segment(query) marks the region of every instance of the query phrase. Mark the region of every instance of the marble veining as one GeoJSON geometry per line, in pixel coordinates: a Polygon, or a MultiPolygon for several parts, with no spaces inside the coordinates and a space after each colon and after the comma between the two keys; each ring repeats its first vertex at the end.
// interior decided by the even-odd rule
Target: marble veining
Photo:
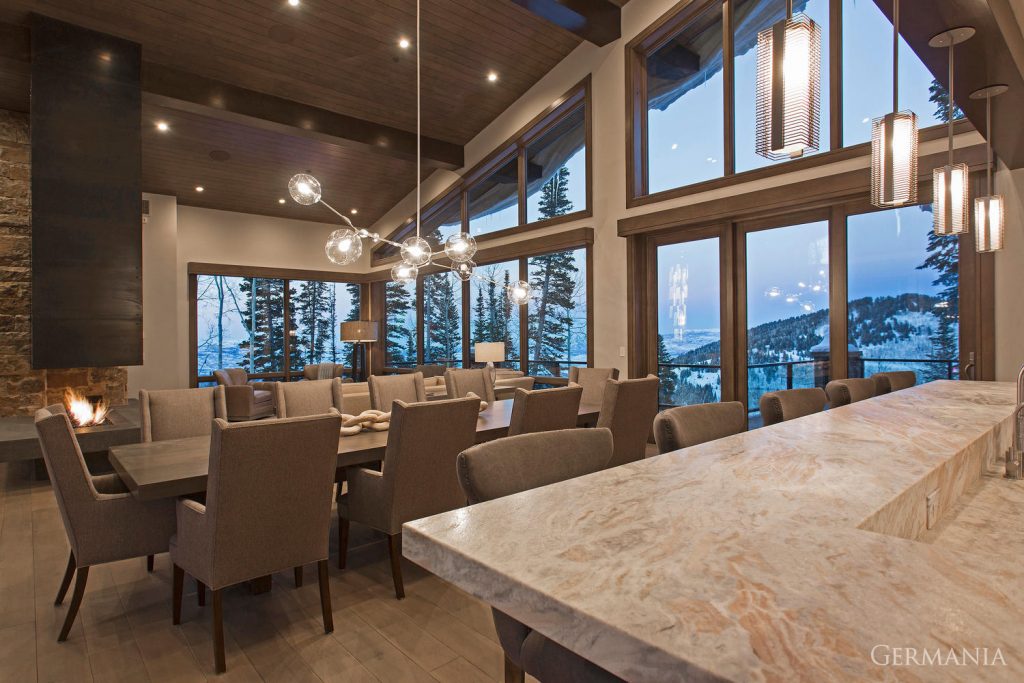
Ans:
{"type": "Polygon", "coordinates": [[[1024,567],[1019,550],[1024,544],[1024,485],[983,496],[975,491],[991,482],[1010,437],[1014,390],[1011,384],[941,381],[404,525],[404,552],[408,558],[630,681],[1023,680],[1024,664],[1019,628],[1024,622],[1024,567]],[[879,666],[870,658],[874,646],[924,649],[998,648],[1006,665],[971,667],[925,665],[879,666]],[[944,538],[926,530],[926,496],[938,488],[938,518],[949,526],[944,538]],[[1009,495],[1019,506],[1005,513],[998,508],[1009,495]],[[963,510],[966,501],[980,499],[991,503],[963,510]],[[971,544],[972,534],[987,540],[971,544]]]}

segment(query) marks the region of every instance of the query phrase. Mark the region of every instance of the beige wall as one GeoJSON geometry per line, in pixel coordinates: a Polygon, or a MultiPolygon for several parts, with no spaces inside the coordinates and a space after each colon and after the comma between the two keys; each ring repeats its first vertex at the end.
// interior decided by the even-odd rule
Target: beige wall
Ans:
{"type": "Polygon", "coordinates": [[[1019,368],[1024,361],[1024,297],[1022,293],[1022,265],[1024,261],[1024,168],[1010,172],[1003,166],[995,178],[995,192],[1003,194],[1007,204],[1005,246],[1004,250],[995,255],[995,298],[996,374],[998,380],[1015,380],[1019,368]]]}

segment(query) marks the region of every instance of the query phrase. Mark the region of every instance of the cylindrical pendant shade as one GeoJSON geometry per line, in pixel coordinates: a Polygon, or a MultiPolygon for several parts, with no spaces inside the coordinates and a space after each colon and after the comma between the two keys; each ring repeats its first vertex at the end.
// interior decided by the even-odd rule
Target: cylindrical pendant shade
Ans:
{"type": "Polygon", "coordinates": [[[1003,197],[998,195],[976,198],[974,202],[975,212],[975,220],[976,242],[978,252],[990,252],[999,250],[1003,248],[1004,232],[1004,214],[1003,197]]]}
{"type": "Polygon", "coordinates": [[[378,341],[379,331],[379,324],[375,321],[351,321],[347,322],[342,322],[340,326],[340,340],[344,342],[374,342],[378,341]]]}
{"type": "Polygon", "coordinates": [[[963,234],[969,231],[968,178],[968,170],[966,163],[948,165],[935,169],[933,173],[933,228],[936,235],[954,235],[963,234]]]}
{"type": "Polygon", "coordinates": [[[871,204],[878,207],[896,207],[917,202],[918,190],[918,128],[916,114],[910,111],[902,111],[888,114],[872,121],[871,204]]]}
{"type": "Polygon", "coordinates": [[[804,14],[797,14],[758,33],[757,52],[756,115],[756,154],[774,160],[799,157],[806,152],[816,152],[819,148],[821,60],[821,27],[804,14]]]}

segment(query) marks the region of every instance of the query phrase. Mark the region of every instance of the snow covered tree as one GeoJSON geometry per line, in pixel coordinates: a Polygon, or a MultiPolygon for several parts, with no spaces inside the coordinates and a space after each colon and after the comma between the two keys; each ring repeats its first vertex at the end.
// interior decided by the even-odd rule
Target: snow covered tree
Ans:
{"type": "Polygon", "coordinates": [[[657,353],[659,366],[658,373],[660,381],[660,403],[671,405],[675,403],[675,396],[677,389],[677,379],[675,369],[670,367],[661,367],[661,364],[668,364],[673,362],[672,357],[667,348],[662,334],[658,334],[658,344],[657,353]]]}
{"type": "Polygon", "coordinates": [[[424,278],[423,300],[424,332],[424,356],[425,362],[460,360],[462,347],[461,302],[461,283],[452,272],[430,275],[424,278]]]}
{"type": "Polygon", "coordinates": [[[246,339],[238,344],[244,356],[243,366],[249,373],[277,372],[284,369],[284,315],[284,280],[259,278],[244,278],[238,287],[244,298],[240,312],[243,324],[248,334],[246,339]]]}
{"type": "Polygon", "coordinates": [[[386,364],[401,364],[416,363],[416,339],[414,327],[408,324],[408,317],[415,305],[414,285],[407,286],[401,283],[388,281],[385,286],[385,310],[387,334],[386,339],[386,364]]]}

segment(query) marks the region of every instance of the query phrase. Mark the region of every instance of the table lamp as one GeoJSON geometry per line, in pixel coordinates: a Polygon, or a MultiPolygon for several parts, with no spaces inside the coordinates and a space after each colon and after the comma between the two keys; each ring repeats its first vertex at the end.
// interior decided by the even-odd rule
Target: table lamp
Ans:
{"type": "Polygon", "coordinates": [[[485,362],[491,378],[492,386],[496,379],[496,370],[494,364],[496,362],[503,362],[505,359],[505,342],[476,342],[474,355],[476,362],[485,362]]]}
{"type": "Polygon", "coordinates": [[[340,323],[340,341],[353,343],[356,351],[353,355],[353,375],[355,381],[366,381],[366,344],[378,341],[379,333],[379,324],[375,321],[349,321],[340,323]]]}

